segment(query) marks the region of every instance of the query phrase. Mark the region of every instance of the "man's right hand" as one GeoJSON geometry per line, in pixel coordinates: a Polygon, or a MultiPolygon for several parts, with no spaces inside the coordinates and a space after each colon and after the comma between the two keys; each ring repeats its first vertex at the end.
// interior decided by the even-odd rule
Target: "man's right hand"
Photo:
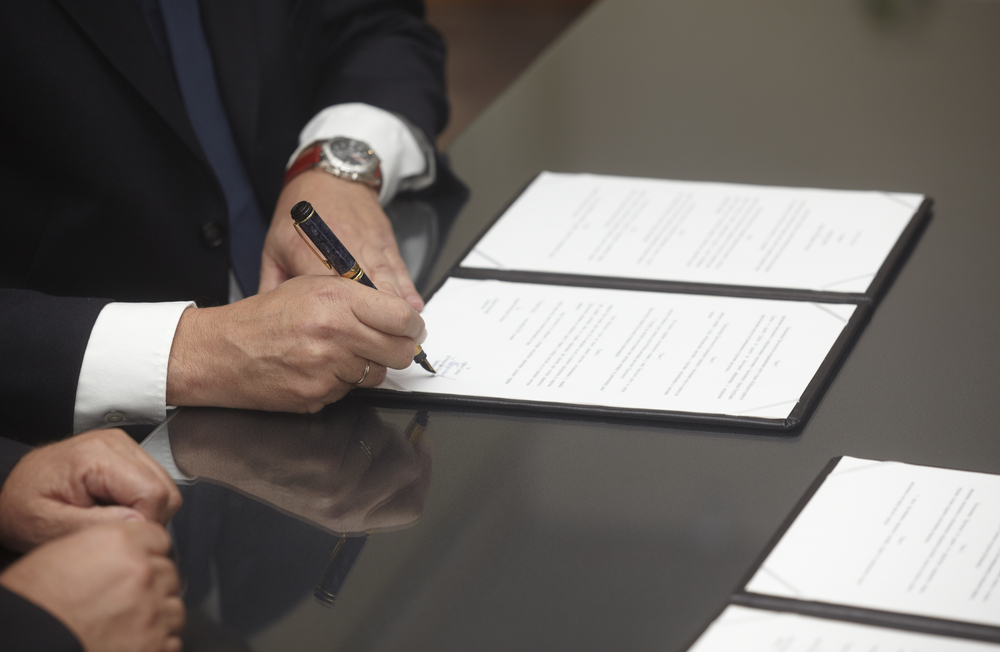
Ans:
{"type": "Polygon", "coordinates": [[[213,406],[293,412],[314,412],[346,395],[363,376],[365,388],[379,384],[385,377],[386,367],[401,369],[411,364],[417,346],[426,336],[423,319],[407,302],[388,291],[378,291],[338,276],[296,276],[270,291],[222,307],[185,310],[179,322],[171,350],[167,378],[167,405],[213,406]]]}
{"type": "Polygon", "coordinates": [[[162,526],[147,521],[95,526],[42,545],[13,564],[0,575],[0,585],[46,610],[68,627],[88,651],[117,652],[121,651],[178,652],[182,649],[179,634],[184,622],[184,606],[178,594],[179,582],[175,566],[167,557],[171,545],[169,536],[162,526]]]}

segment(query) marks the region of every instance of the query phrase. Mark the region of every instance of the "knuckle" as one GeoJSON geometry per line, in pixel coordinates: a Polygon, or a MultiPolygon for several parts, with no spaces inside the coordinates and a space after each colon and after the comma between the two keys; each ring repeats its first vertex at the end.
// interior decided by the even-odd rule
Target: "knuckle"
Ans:
{"type": "MultiPolygon", "coordinates": [[[[327,360],[329,352],[328,345],[319,337],[311,337],[304,340],[298,350],[298,356],[305,367],[309,367],[320,366],[327,360]]],[[[310,331],[322,331],[317,325],[310,329],[310,331]]]]}
{"type": "Polygon", "coordinates": [[[322,408],[325,404],[324,400],[330,392],[331,388],[329,384],[325,379],[317,378],[312,378],[302,383],[299,389],[299,394],[306,411],[312,413],[317,411],[322,408]]]}
{"type": "Polygon", "coordinates": [[[336,402],[345,396],[353,387],[345,382],[340,383],[330,391],[326,397],[326,402],[327,404],[336,402]]]}
{"type": "Polygon", "coordinates": [[[154,568],[147,559],[141,559],[136,561],[131,573],[134,580],[142,586],[148,586],[154,583],[156,575],[154,568]]]}
{"type": "Polygon", "coordinates": [[[401,339],[400,343],[393,347],[393,351],[390,363],[388,366],[394,369],[403,369],[407,367],[412,363],[415,352],[415,347],[412,341],[408,339],[401,339]]]}
{"type": "Polygon", "coordinates": [[[373,386],[381,384],[384,380],[387,374],[387,369],[379,364],[376,369],[373,365],[366,380],[369,380],[373,386]]]}
{"type": "Polygon", "coordinates": [[[167,506],[171,514],[175,513],[179,510],[183,503],[183,498],[180,492],[175,485],[168,486],[168,497],[167,506]]]}
{"type": "Polygon", "coordinates": [[[315,414],[321,411],[325,407],[327,403],[324,401],[317,401],[313,402],[310,402],[305,405],[305,412],[309,414],[315,414]]]}
{"type": "Polygon", "coordinates": [[[390,326],[393,329],[391,334],[398,335],[405,334],[409,328],[414,318],[417,314],[409,304],[404,299],[394,298],[390,309],[387,313],[390,326]]]}
{"type": "Polygon", "coordinates": [[[151,501],[158,505],[165,505],[169,503],[172,497],[172,493],[166,485],[161,482],[150,480],[149,497],[151,501]]]}
{"type": "Polygon", "coordinates": [[[142,555],[132,550],[130,553],[116,556],[116,562],[120,570],[123,574],[133,585],[144,587],[151,585],[155,579],[155,571],[147,556],[142,555]]]}

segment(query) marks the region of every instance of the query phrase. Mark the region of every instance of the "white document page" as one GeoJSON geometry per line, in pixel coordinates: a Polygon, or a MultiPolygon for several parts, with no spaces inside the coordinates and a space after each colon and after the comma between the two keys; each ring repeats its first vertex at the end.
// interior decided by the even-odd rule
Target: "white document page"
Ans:
{"type": "Polygon", "coordinates": [[[916,194],[791,188],[543,172],[538,176],[464,259],[461,266],[720,284],[864,293],[924,198],[916,194]]]}
{"type": "Polygon", "coordinates": [[[423,346],[438,374],[432,375],[414,365],[403,371],[389,371],[384,387],[402,390],[498,398],[776,418],[787,417],[853,313],[855,306],[556,286],[449,278],[422,311],[429,334],[423,346]]]}
{"type": "Polygon", "coordinates": [[[1000,649],[1000,645],[829,620],[788,613],[773,612],[729,605],[690,649],[689,652],[956,652],[995,652],[1000,649]]]}
{"type": "Polygon", "coordinates": [[[1000,476],[894,463],[842,458],[745,588],[750,592],[1000,626],[1000,476]]]}

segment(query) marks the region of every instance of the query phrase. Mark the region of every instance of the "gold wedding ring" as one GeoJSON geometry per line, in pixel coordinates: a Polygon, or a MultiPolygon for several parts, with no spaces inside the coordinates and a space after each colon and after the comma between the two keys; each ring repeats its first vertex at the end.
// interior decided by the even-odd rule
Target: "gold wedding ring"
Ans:
{"type": "Polygon", "coordinates": [[[370,361],[367,361],[365,369],[363,374],[360,380],[354,383],[355,385],[360,386],[365,380],[369,372],[370,368],[370,361]]]}

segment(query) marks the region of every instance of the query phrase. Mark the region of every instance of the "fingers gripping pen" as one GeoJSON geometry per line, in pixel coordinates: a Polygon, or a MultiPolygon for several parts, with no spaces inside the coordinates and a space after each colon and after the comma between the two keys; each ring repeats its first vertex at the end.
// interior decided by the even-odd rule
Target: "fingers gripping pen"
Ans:
{"type": "MultiPolygon", "coordinates": [[[[325,223],[308,201],[300,201],[291,210],[291,215],[298,233],[325,265],[344,277],[361,283],[376,290],[374,284],[347,249],[325,223]]],[[[414,361],[429,372],[436,373],[427,359],[426,354],[418,344],[414,361]]]]}

